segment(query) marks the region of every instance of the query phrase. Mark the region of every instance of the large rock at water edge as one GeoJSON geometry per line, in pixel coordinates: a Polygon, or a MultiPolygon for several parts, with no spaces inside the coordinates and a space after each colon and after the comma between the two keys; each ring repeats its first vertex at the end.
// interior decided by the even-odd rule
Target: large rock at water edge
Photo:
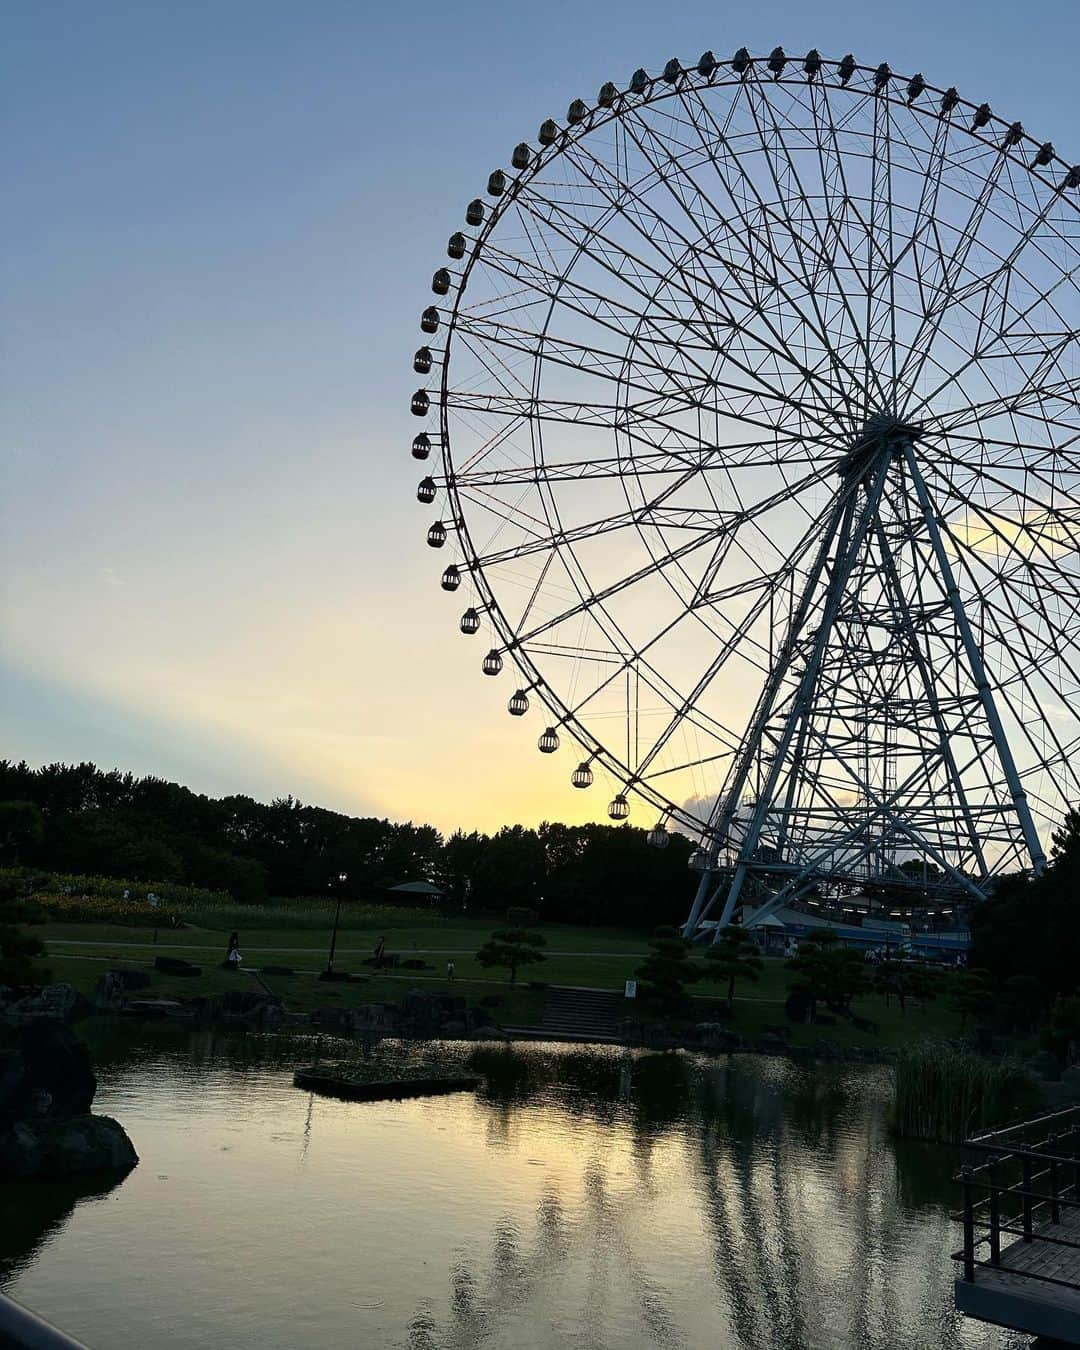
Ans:
{"type": "Polygon", "coordinates": [[[118,1122],[108,1116],[85,1114],[59,1120],[44,1118],[19,1121],[6,1135],[0,1137],[0,1178],[21,1179],[49,1179],[126,1172],[137,1164],[138,1156],[127,1134],[118,1122]]]}
{"type": "Polygon", "coordinates": [[[40,1020],[60,1022],[68,1022],[85,1015],[90,1009],[89,1001],[69,984],[61,983],[46,986],[38,992],[7,1004],[4,1010],[4,1016],[7,1021],[22,1025],[40,1020]]]}

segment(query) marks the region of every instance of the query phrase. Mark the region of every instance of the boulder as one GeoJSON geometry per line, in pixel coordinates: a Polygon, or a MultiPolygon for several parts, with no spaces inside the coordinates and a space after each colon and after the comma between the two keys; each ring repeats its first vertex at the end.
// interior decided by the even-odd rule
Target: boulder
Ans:
{"type": "Polygon", "coordinates": [[[127,992],[123,981],[117,977],[122,973],[114,971],[107,971],[97,981],[91,995],[91,1001],[94,1007],[103,1010],[119,1010],[123,1005],[127,992]]]}
{"type": "Polygon", "coordinates": [[[150,1019],[162,1019],[166,1018],[193,1019],[197,1011],[179,1000],[163,998],[135,998],[127,1001],[121,1010],[127,1015],[150,1019]]]}
{"type": "Polygon", "coordinates": [[[0,1177],[19,1179],[55,1179],[99,1173],[126,1172],[138,1162],[138,1156],[125,1131],[113,1118],[88,1114],[69,1116],[61,1120],[48,1118],[21,1120],[4,1136],[0,1137],[0,1177]]]}
{"type": "Polygon", "coordinates": [[[149,987],[153,981],[149,971],[126,969],[115,969],[106,973],[113,976],[116,983],[125,990],[130,991],[140,990],[149,987]]]}
{"type": "Polygon", "coordinates": [[[27,1108],[38,1092],[47,1094],[52,1115],[58,1119],[89,1112],[96,1089],[96,1082],[87,1048],[64,1023],[45,1020],[30,1023],[20,1028],[15,1048],[20,1064],[18,1070],[8,1064],[8,1074],[18,1073],[18,1081],[8,1091],[8,1108],[17,1115],[27,1108]]]}
{"type": "Polygon", "coordinates": [[[157,956],[154,962],[154,967],[162,973],[177,976],[194,977],[202,974],[202,968],[183,959],[163,956],[157,956]]]}
{"type": "Polygon", "coordinates": [[[396,1022],[397,1010],[393,1005],[374,1003],[360,1006],[352,1011],[352,1025],[354,1030],[363,1031],[377,1030],[382,1031],[392,1029],[396,1022]]]}
{"type": "Polygon", "coordinates": [[[1027,1062],[1027,1067],[1037,1076],[1042,1079],[1056,1081],[1061,1077],[1061,1065],[1057,1057],[1052,1052],[1045,1050],[1040,1050],[1031,1055],[1027,1062]]]}
{"type": "Polygon", "coordinates": [[[1080,1099],[1080,1065],[1072,1065],[1062,1071],[1060,1080],[1065,1094],[1072,1099],[1080,1099]]]}
{"type": "Polygon", "coordinates": [[[5,1007],[5,1019],[21,1025],[38,1020],[48,1020],[60,1022],[68,1022],[86,1014],[90,1007],[89,1001],[69,984],[60,983],[46,986],[39,991],[11,1002],[5,1007]]]}

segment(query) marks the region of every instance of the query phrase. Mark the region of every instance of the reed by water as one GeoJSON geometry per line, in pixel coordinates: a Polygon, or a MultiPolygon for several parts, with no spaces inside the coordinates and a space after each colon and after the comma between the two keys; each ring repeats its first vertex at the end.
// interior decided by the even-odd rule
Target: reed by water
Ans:
{"type": "Polygon", "coordinates": [[[895,1065],[895,1130],[900,1135],[955,1144],[977,1132],[1004,1123],[1038,1107],[1040,1098],[1038,1083],[1019,1060],[1010,1057],[990,1058],[953,1043],[930,1040],[901,1049],[895,1065]]]}

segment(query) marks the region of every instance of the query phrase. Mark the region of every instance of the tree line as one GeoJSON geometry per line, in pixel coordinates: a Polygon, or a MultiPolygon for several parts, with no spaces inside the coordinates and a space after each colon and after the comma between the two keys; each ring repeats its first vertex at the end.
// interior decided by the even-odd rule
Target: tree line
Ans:
{"type": "Polygon", "coordinates": [[[102,770],[92,764],[31,766],[0,760],[0,853],[5,863],[152,882],[176,881],[229,892],[240,901],[327,894],[346,873],[345,892],[358,900],[389,899],[387,888],[409,881],[426,880],[445,890],[450,906],[462,912],[497,914],[515,906],[531,910],[545,921],[653,926],[683,921],[696,878],[687,868],[692,842],[675,833],[664,851],[647,847],[644,831],[628,826],[541,824],[537,829],[509,825],[492,834],[458,831],[446,837],[430,825],[353,816],[302,803],[289,795],[263,804],[244,794],[213,798],[157,777],[102,770]]]}

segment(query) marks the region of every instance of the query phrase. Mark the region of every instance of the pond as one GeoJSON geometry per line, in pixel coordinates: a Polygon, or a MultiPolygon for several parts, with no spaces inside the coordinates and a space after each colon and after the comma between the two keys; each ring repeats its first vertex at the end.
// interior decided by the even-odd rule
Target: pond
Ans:
{"type": "MultiPolygon", "coordinates": [[[[122,1120],[142,1157],[137,1169],[106,1190],[19,1186],[0,1188],[0,1287],[98,1350],[231,1347],[400,1347],[404,1350],[681,1348],[915,1350],[920,1347],[1019,1347],[1028,1341],[963,1321],[953,1311],[950,1253],[960,1239],[948,1216],[954,1158],[942,1150],[896,1142],[888,1133],[889,1070],[862,1066],[810,1066],[756,1056],[709,1057],[558,1045],[479,1048],[488,1086],[474,1093],[393,1102],[357,1103],[309,1095],[292,1086],[292,1069],[315,1055],[311,1044],[163,1028],[107,1030],[92,1026],[101,1083],[95,1107],[122,1120]]],[[[478,1048],[456,1044],[445,1051],[459,1063],[478,1048]]],[[[383,1047],[379,1053],[408,1055],[410,1047],[383,1047]]]]}

